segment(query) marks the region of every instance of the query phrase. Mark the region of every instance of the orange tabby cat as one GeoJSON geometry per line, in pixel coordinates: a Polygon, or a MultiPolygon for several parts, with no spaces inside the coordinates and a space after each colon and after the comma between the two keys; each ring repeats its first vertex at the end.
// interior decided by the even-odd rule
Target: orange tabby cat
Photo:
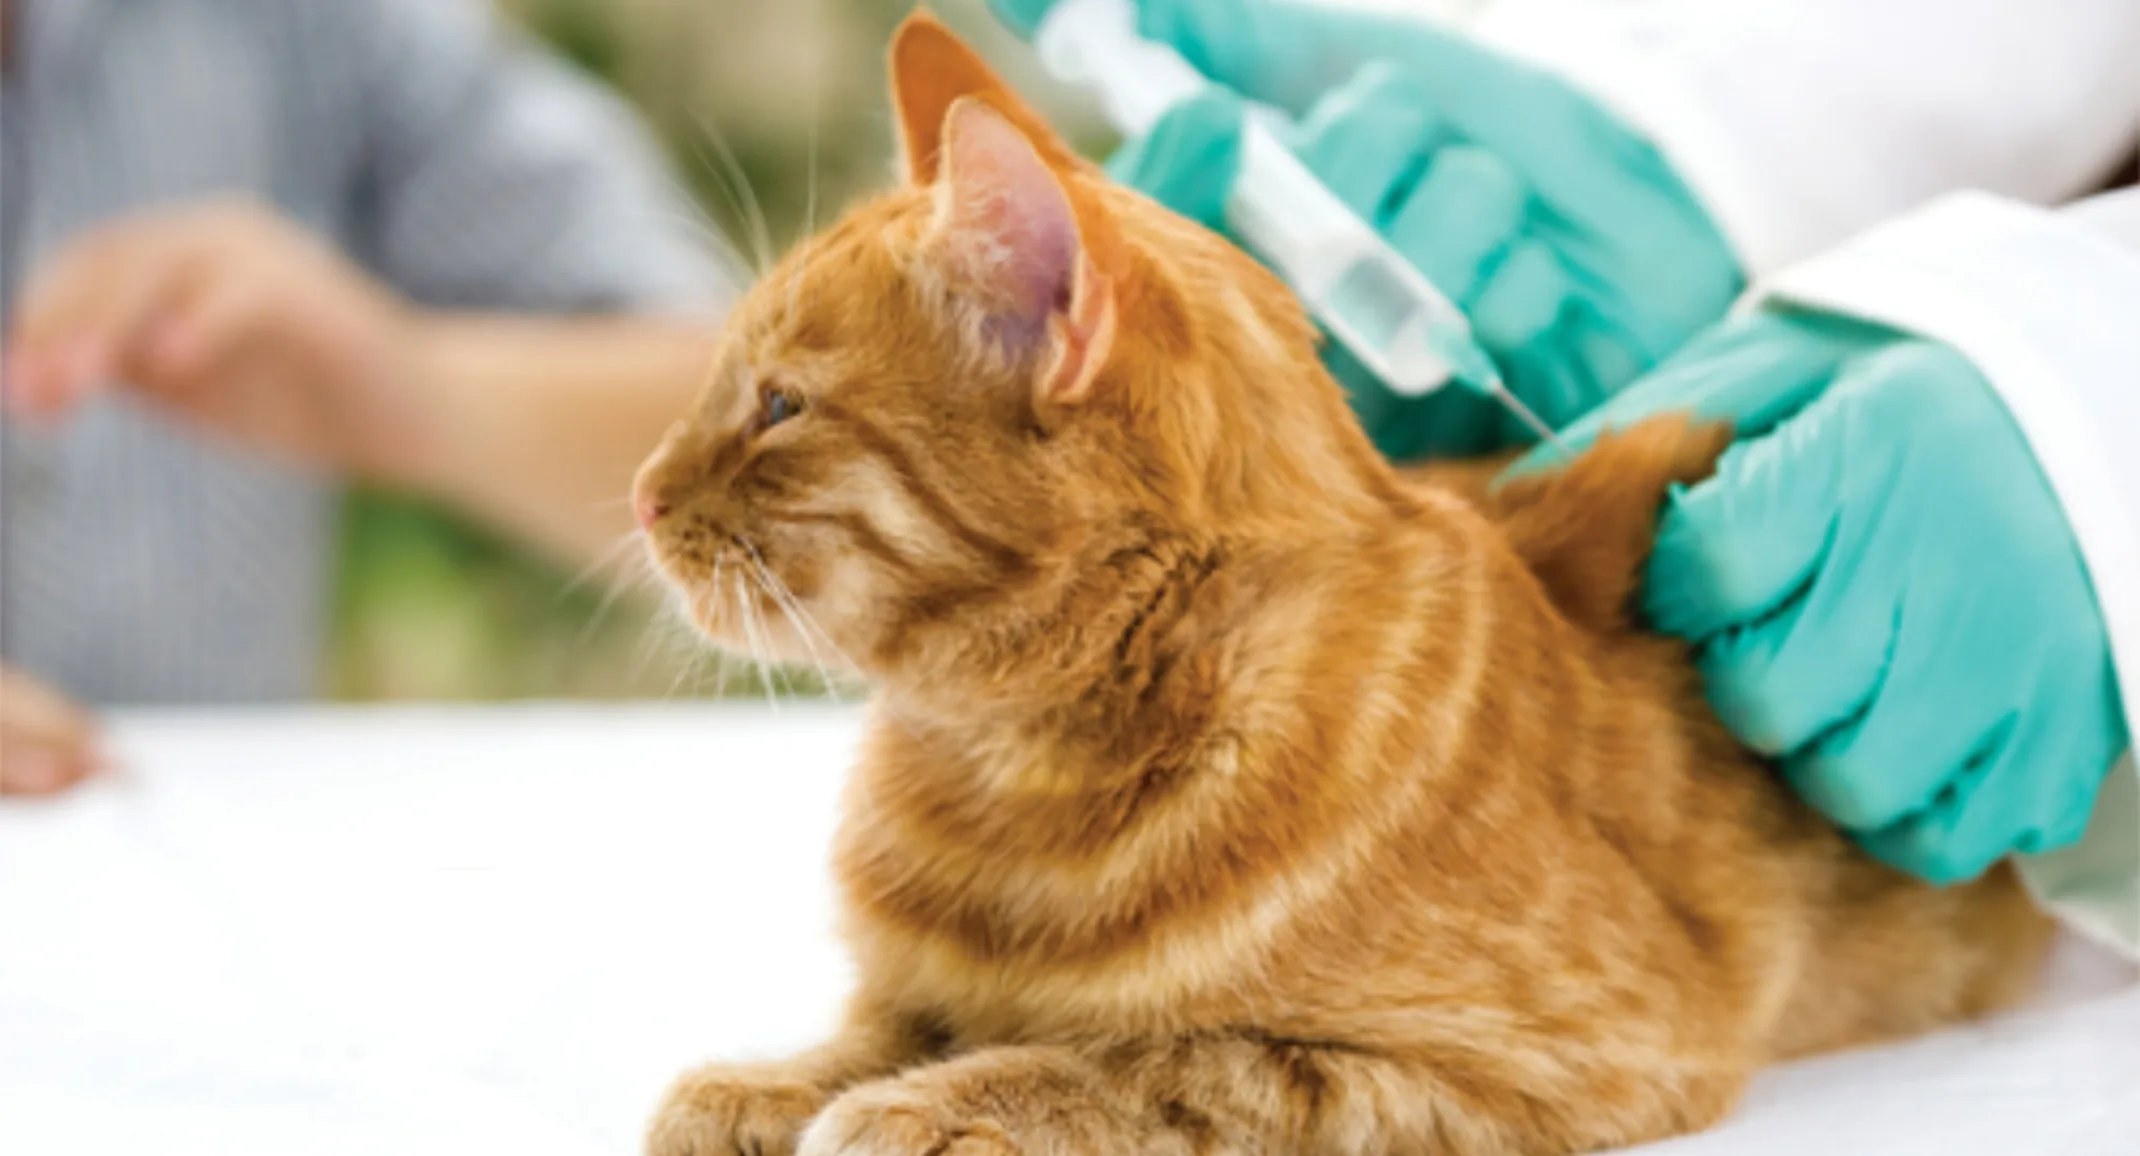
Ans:
{"type": "Polygon", "coordinates": [[[892,69],[908,179],[789,258],[734,315],[705,396],[642,470],[637,495],[659,561],[710,636],[801,657],[836,646],[881,688],[835,856],[861,981],[842,1032],[788,1062],[702,1068],[675,1086],[649,1133],[656,1156],[1067,1153],[1573,1153],[1669,1135],[1715,1122],[1765,1062],[1925,1029],[1999,1006],[2028,985],[2046,930],[2009,872],[1939,892],[1874,864],[1803,807],[1714,722],[1680,646],[1642,634],[1625,612],[1665,486],[1705,474],[1723,433],[1664,420],[1605,441],[1562,472],[1485,497],[1403,480],[1372,451],[1316,357],[1316,335],[1284,288],[1224,241],[1119,188],[1076,157],[947,30],[918,16],[896,38],[892,69]]]}

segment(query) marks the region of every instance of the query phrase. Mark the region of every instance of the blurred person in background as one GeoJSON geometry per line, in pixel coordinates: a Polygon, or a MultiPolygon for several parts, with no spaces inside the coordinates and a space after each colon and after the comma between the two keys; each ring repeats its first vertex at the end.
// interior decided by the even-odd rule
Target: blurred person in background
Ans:
{"type": "Polygon", "coordinates": [[[0,793],[49,793],[82,778],[100,763],[87,704],[274,701],[309,695],[323,665],[340,483],[357,478],[425,493],[562,556],[584,560],[631,528],[622,496],[633,467],[693,393],[712,323],[740,280],[622,103],[566,66],[508,38],[475,0],[0,0],[0,283],[6,415],[0,484],[0,793]]]}

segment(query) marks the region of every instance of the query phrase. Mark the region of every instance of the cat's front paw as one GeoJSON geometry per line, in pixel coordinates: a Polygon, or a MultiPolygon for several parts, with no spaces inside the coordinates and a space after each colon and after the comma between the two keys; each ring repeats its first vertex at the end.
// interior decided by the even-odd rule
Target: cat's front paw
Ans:
{"type": "Polygon", "coordinates": [[[805,1127],[825,1106],[827,1096],[815,1087],[768,1070],[737,1066],[714,1065],[687,1073],[671,1088],[647,1131],[646,1156],[792,1156],[805,1127]]]}
{"type": "Polygon", "coordinates": [[[860,1087],[834,1100],[813,1122],[803,1136],[798,1156],[1020,1156],[1024,1150],[1001,1124],[993,1120],[967,1115],[895,1083],[860,1087]]]}

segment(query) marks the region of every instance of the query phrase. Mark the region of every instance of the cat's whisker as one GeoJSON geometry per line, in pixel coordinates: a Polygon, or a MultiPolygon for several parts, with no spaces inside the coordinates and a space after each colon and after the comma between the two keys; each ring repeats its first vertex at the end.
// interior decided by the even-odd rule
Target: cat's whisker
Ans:
{"type": "Polygon", "coordinates": [[[824,693],[839,702],[853,701],[857,680],[843,670],[835,670],[820,653],[813,638],[826,644],[842,662],[852,663],[839,654],[839,649],[823,636],[822,630],[809,621],[808,615],[789,592],[784,595],[783,609],[811,654],[824,693]]]}
{"type": "Polygon", "coordinates": [[[851,669],[859,671],[861,667],[835,643],[803,606],[790,587],[767,564],[761,551],[746,539],[739,538],[738,542],[746,552],[746,556],[774,598],[786,608],[799,620],[796,624],[798,631],[813,633],[843,662],[851,669]]]}
{"type": "MultiPolygon", "coordinates": [[[[752,268],[752,257],[721,222],[679,206],[688,205],[692,199],[688,193],[677,190],[678,207],[664,206],[648,212],[658,220],[691,235],[724,258],[731,258],[754,273],[763,273],[762,269],[752,268]]],[[[741,204],[728,192],[724,177],[721,191],[740,217],[742,213],[741,204]]],[[[708,329],[718,328],[717,319],[708,318],[708,329]]],[[[706,160],[701,153],[700,164],[706,160]]]]}
{"type": "Polygon", "coordinates": [[[767,218],[745,171],[716,125],[701,112],[695,109],[689,113],[715,149],[725,169],[740,191],[742,203],[737,207],[738,214],[744,216],[744,225],[751,233],[754,248],[759,258],[758,272],[761,276],[772,267],[775,251],[767,218]]]}
{"type": "Polygon", "coordinates": [[[768,267],[768,254],[757,242],[749,227],[749,215],[740,196],[736,192],[724,166],[710,160],[703,146],[694,146],[693,152],[697,160],[713,177],[713,184],[722,202],[730,211],[745,234],[743,243],[738,244],[726,224],[717,224],[709,227],[711,232],[725,240],[732,251],[740,257],[754,278],[763,276],[768,267]]]}
{"type": "Polygon", "coordinates": [[[632,531],[603,552],[608,561],[600,557],[570,583],[558,597],[568,597],[577,585],[585,582],[598,570],[614,567],[602,595],[579,633],[577,645],[583,648],[587,645],[626,594],[658,593],[665,589],[651,556],[646,550],[633,551],[626,549],[644,538],[640,531],[632,531]]]}
{"type": "MultiPolygon", "coordinates": [[[[749,648],[749,635],[742,630],[742,618],[740,606],[732,602],[730,588],[725,575],[721,575],[715,590],[715,605],[718,612],[715,618],[725,620],[732,619],[740,636],[739,646],[746,652],[749,648]]],[[[724,654],[733,654],[733,650],[724,650],[724,654]]]]}
{"type": "Polygon", "coordinates": [[[694,670],[695,655],[685,654],[680,656],[675,669],[661,697],[664,702],[673,701],[681,688],[694,670]]]}
{"type": "MultiPolygon", "coordinates": [[[[804,255],[795,261],[788,279],[786,309],[790,317],[794,316],[801,271],[808,264],[808,255],[817,237],[817,213],[819,174],[821,92],[823,85],[822,53],[813,53],[809,94],[806,191],[805,199],[804,255]]],[[[819,7],[813,2],[813,12],[819,7]]]]}
{"type": "Polygon", "coordinates": [[[642,550],[639,555],[639,564],[635,569],[625,560],[631,557],[630,548],[643,542],[643,532],[633,529],[599,552],[595,558],[563,585],[557,597],[559,602],[572,597],[597,575],[605,571],[612,571],[601,598],[579,634],[578,645],[585,646],[624,592],[634,586],[644,588],[652,573],[642,550]]]}
{"type": "Polygon", "coordinates": [[[729,687],[734,671],[734,661],[732,656],[724,650],[715,649],[712,654],[712,660],[714,664],[714,698],[726,700],[729,696],[729,687]]]}
{"type": "MultiPolygon", "coordinates": [[[[785,663],[774,654],[771,627],[763,608],[756,598],[752,598],[750,604],[764,647],[765,655],[761,662],[761,672],[774,692],[789,699],[799,699],[792,674],[785,663]]],[[[756,592],[769,594],[747,569],[743,574],[748,582],[748,588],[756,592]]]]}
{"type": "Polygon", "coordinates": [[[817,215],[820,174],[820,91],[821,83],[813,82],[811,90],[808,142],[808,164],[806,178],[805,217],[805,236],[814,237],[817,233],[817,215]]]}
{"type": "Polygon", "coordinates": [[[698,697],[698,690],[703,681],[703,674],[709,653],[705,647],[696,647],[684,654],[664,696],[664,701],[673,701],[677,696],[680,688],[691,697],[698,697]]]}
{"type": "Polygon", "coordinates": [[[802,243],[801,252],[794,261],[787,276],[785,298],[783,305],[784,313],[784,323],[791,323],[796,314],[803,270],[808,267],[810,256],[818,239],[813,235],[809,235],[802,243]]]}
{"type": "MultiPolygon", "coordinates": [[[[726,700],[733,669],[733,656],[724,648],[712,648],[715,658],[715,680],[714,697],[726,700]]],[[[714,605],[716,613],[704,616],[710,621],[717,621],[720,616],[719,611],[725,608],[725,588],[722,584],[725,555],[716,555],[712,586],[717,595],[714,605]]]]}
{"type": "Polygon", "coordinates": [[[802,627],[794,608],[778,589],[766,581],[766,577],[761,570],[759,580],[790,628],[802,642],[819,677],[821,685],[829,692],[832,687],[832,677],[810,633],[802,627]]]}
{"type": "Polygon", "coordinates": [[[833,641],[790,591],[789,597],[802,621],[805,630],[814,634],[839,661],[839,665],[832,673],[826,689],[842,702],[859,701],[868,697],[870,685],[859,664],[833,641]]]}
{"type": "Polygon", "coordinates": [[[661,598],[642,626],[639,639],[634,648],[632,672],[634,679],[645,678],[650,663],[661,653],[672,647],[681,632],[689,632],[689,619],[683,608],[681,592],[670,591],[667,596],[661,598]]]}
{"type": "Polygon", "coordinates": [[[577,593],[589,581],[598,574],[616,564],[630,547],[639,542],[643,537],[643,531],[635,529],[623,534],[599,550],[594,558],[568,579],[561,588],[558,596],[561,600],[577,593]]]}
{"type": "MultiPolygon", "coordinates": [[[[837,645],[801,604],[790,588],[765,564],[761,553],[747,540],[739,539],[762,574],[788,609],[792,621],[798,621],[798,631],[802,633],[806,646],[810,646],[809,632],[813,632],[845,665],[850,675],[837,683],[830,678],[814,647],[810,647],[827,691],[833,693],[837,701],[846,702],[845,690],[856,683],[866,696],[868,688],[862,665],[837,645]]],[[[874,700],[878,710],[914,738],[919,738],[919,732],[905,714],[896,707],[890,698],[881,696],[874,700]]]]}
{"type": "Polygon", "coordinates": [[[694,696],[703,697],[706,677],[710,671],[713,681],[713,693],[716,698],[725,697],[730,659],[724,650],[702,644],[694,649],[692,663],[694,696]]]}
{"type": "Polygon", "coordinates": [[[750,603],[744,575],[740,570],[736,573],[737,599],[741,622],[754,664],[766,694],[769,707],[777,716],[779,708],[768,655],[769,647],[761,643],[754,611],[750,603]]]}
{"type": "Polygon", "coordinates": [[[705,649],[694,629],[683,599],[679,596],[664,600],[656,613],[647,620],[637,649],[634,676],[643,679],[649,665],[657,656],[672,660],[678,669],[669,683],[671,694],[702,657],[705,649]]]}
{"type": "Polygon", "coordinates": [[[587,646],[597,632],[607,620],[626,592],[634,584],[645,587],[644,577],[627,583],[621,576],[609,584],[579,632],[576,644],[581,647],[587,646]]]}
{"type": "MultiPolygon", "coordinates": [[[[821,105],[824,86],[824,40],[813,41],[811,57],[811,74],[808,126],[808,165],[806,185],[806,236],[814,236],[817,231],[816,219],[819,167],[821,105]]],[[[821,19],[823,10],[822,0],[811,0],[812,16],[821,19]]]]}
{"type": "MultiPolygon", "coordinates": [[[[838,697],[838,687],[813,638],[813,632],[818,633],[808,615],[785,584],[766,566],[759,551],[745,540],[746,559],[754,568],[760,581],[808,652],[825,692],[838,697]]],[[[828,638],[826,643],[837,651],[828,638]]]]}

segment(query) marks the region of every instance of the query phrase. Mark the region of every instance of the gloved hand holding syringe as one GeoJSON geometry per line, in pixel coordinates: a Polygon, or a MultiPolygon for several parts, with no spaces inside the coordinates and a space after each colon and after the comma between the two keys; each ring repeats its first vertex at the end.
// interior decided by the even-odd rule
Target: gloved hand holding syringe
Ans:
{"type": "MultiPolygon", "coordinates": [[[[1460,310],[1303,165],[1281,141],[1286,114],[1264,106],[1254,106],[1242,140],[1241,171],[1225,206],[1228,227],[1284,278],[1334,337],[1397,395],[1420,397],[1456,381],[1497,398],[1544,440],[1554,441],[1550,428],[1509,391],[1460,310]]],[[[1034,41],[1049,71],[1066,82],[1092,88],[1118,130],[1132,137],[1146,134],[1172,106],[1208,88],[1210,83],[1171,47],[1139,37],[1132,0],[1059,0],[1041,23],[1034,41]]]]}

